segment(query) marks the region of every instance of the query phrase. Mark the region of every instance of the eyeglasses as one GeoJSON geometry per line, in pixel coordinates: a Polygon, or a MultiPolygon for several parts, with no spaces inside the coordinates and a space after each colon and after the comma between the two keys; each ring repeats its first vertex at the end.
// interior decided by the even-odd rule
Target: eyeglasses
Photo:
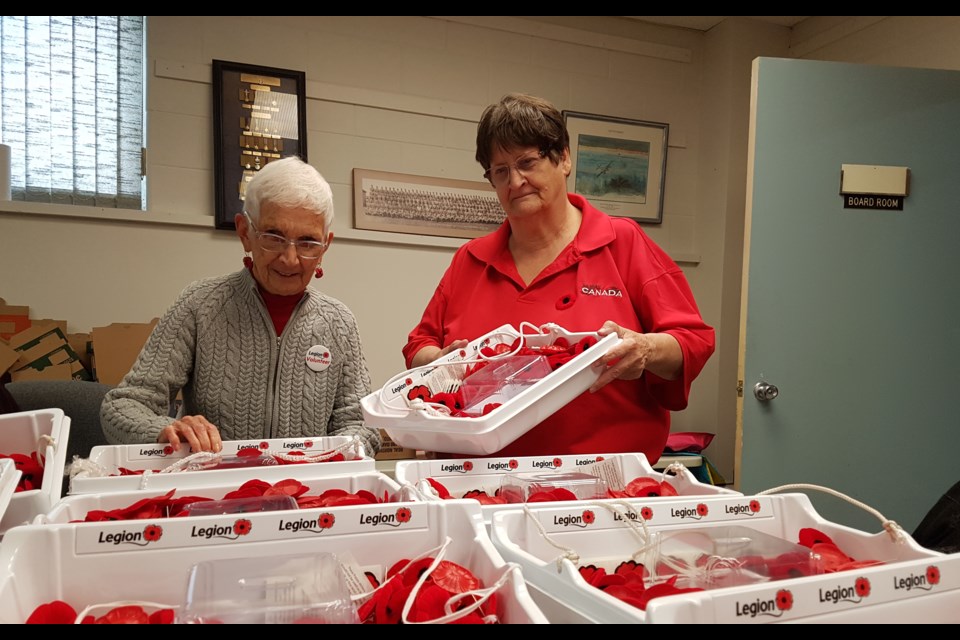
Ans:
{"type": "Polygon", "coordinates": [[[281,235],[258,231],[247,212],[243,212],[247,219],[256,236],[258,242],[261,249],[268,252],[277,253],[285,252],[288,245],[294,245],[297,254],[300,258],[307,259],[316,259],[321,257],[326,247],[326,243],[312,240],[290,240],[281,235]]]}
{"type": "Polygon", "coordinates": [[[499,188],[509,183],[511,175],[511,169],[514,169],[519,174],[525,177],[536,171],[546,155],[546,151],[540,150],[537,155],[528,156],[521,158],[514,164],[505,164],[494,166],[486,170],[483,175],[495,188],[499,188]]]}

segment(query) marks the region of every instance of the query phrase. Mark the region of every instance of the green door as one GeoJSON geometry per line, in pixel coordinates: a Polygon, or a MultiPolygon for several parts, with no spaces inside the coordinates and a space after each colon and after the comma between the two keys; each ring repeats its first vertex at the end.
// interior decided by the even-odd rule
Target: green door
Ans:
{"type": "MultiPolygon", "coordinates": [[[[790,483],[810,483],[837,490],[875,509],[911,532],[946,489],[960,479],[960,417],[957,413],[960,380],[960,72],[811,61],[759,58],[754,62],[746,228],[740,370],[743,388],[738,419],[738,488],[746,494],[790,483]],[[910,192],[901,211],[844,208],[839,190],[843,163],[910,168],[910,192]],[[775,386],[780,394],[771,400],[757,400],[753,387],[760,381],[775,386]]],[[[808,491],[821,516],[870,532],[882,530],[879,519],[837,498],[808,491]]]]}

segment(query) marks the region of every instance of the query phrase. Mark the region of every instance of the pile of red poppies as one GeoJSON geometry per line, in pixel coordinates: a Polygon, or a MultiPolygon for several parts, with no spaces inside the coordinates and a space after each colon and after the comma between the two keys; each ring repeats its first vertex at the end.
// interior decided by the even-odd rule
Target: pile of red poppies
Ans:
{"type": "MultiPolygon", "coordinates": [[[[304,464],[346,461],[344,453],[338,452],[327,458],[322,457],[332,453],[332,451],[322,452],[308,455],[302,451],[293,451],[282,455],[274,454],[254,448],[245,448],[238,451],[235,456],[214,463],[197,470],[216,470],[262,466],[304,464]]],[[[110,475],[117,476],[142,475],[147,470],[141,469],[131,469],[119,466],[117,473],[110,475]]]]}
{"type": "Polygon", "coordinates": [[[620,563],[613,573],[608,573],[604,568],[593,565],[585,565],[578,568],[580,574],[587,583],[624,602],[644,611],[648,603],[653,598],[689,592],[703,591],[699,588],[681,588],[676,586],[678,576],[674,575],[665,581],[647,586],[644,579],[649,574],[643,565],[631,560],[620,563]]]}
{"type": "MultiPolygon", "coordinates": [[[[429,557],[415,561],[402,560],[394,564],[387,572],[385,581],[382,586],[368,573],[368,578],[373,586],[377,587],[372,596],[359,607],[358,614],[362,624],[399,624],[406,601],[412,596],[414,600],[408,615],[408,622],[427,622],[445,616],[445,603],[456,595],[484,588],[482,582],[468,569],[454,562],[441,560],[423,583],[417,593],[413,594],[414,587],[421,576],[433,563],[435,558],[429,557]]],[[[495,616],[497,612],[497,598],[495,592],[476,609],[451,622],[455,624],[484,624],[486,616],[495,616]]],[[[452,608],[455,613],[477,602],[478,598],[472,595],[459,598],[452,608]]]]}
{"type": "Polygon", "coordinates": [[[843,552],[828,535],[814,528],[802,528],[799,533],[799,544],[810,549],[821,557],[824,574],[884,564],[884,561],[869,559],[857,560],[843,552]]]}
{"type": "Polygon", "coordinates": [[[21,472],[21,476],[15,489],[15,492],[27,491],[40,489],[42,484],[44,469],[44,458],[34,451],[29,456],[17,453],[9,454],[4,454],[0,453],[0,458],[7,458],[13,460],[15,468],[21,472]]]}
{"type": "MultiPolygon", "coordinates": [[[[110,609],[103,616],[85,615],[81,624],[172,624],[175,616],[173,609],[159,609],[149,613],[140,605],[125,605],[110,609]]],[[[55,600],[48,603],[39,605],[26,620],[26,624],[74,624],[78,615],[77,611],[69,604],[60,600],[55,600]]]]}
{"type": "MultiPolygon", "coordinates": [[[[543,488],[533,492],[524,500],[521,492],[512,491],[504,493],[498,488],[492,497],[485,490],[473,489],[466,492],[460,497],[475,499],[483,505],[497,504],[530,503],[577,500],[577,496],[571,490],[561,487],[543,488]]],[[[638,477],[628,483],[623,490],[607,490],[607,498],[660,497],[677,496],[678,492],[669,482],[647,477],[638,477]]],[[[428,476],[427,481],[436,492],[441,499],[456,499],[444,485],[434,478],[428,476]]]]}
{"type": "MultiPolygon", "coordinates": [[[[386,490],[381,499],[368,490],[360,490],[353,494],[341,489],[329,489],[318,495],[307,495],[309,487],[294,479],[281,480],[273,484],[257,479],[253,479],[246,482],[237,489],[224,495],[222,500],[276,496],[289,496],[295,499],[298,509],[307,509],[385,503],[391,500],[386,490]]],[[[197,496],[184,496],[174,499],[175,489],[163,495],[140,500],[126,507],[109,510],[90,510],[82,521],[87,522],[184,517],[190,515],[190,505],[198,502],[213,501],[213,498],[197,496]]]]}
{"type": "MultiPolygon", "coordinates": [[[[537,347],[519,346],[520,337],[510,345],[503,343],[481,348],[480,353],[487,358],[491,358],[511,353],[515,356],[545,356],[551,371],[555,371],[560,367],[579,355],[598,342],[594,336],[588,336],[571,345],[565,338],[559,337],[553,344],[537,347]]],[[[477,417],[477,415],[464,413],[465,402],[461,391],[431,393],[426,384],[409,387],[406,398],[410,401],[418,399],[430,404],[442,405],[449,409],[451,417],[477,417]]],[[[463,380],[490,364],[486,359],[469,366],[463,376],[463,380]]],[[[480,416],[486,415],[498,407],[499,403],[484,404],[480,416]]]]}

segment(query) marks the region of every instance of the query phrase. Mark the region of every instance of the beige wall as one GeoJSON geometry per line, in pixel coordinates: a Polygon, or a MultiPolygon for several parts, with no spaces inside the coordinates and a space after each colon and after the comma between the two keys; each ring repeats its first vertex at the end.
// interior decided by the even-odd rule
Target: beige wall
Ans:
{"type": "Polygon", "coordinates": [[[674,431],[710,431],[719,434],[708,453],[726,477],[733,480],[734,409],[747,124],[751,59],[757,55],[778,55],[921,66],[944,66],[938,55],[959,59],[958,18],[818,18],[792,31],[737,18],[706,34],[598,17],[524,19],[515,17],[154,17],[148,19],[148,212],[139,213],[17,204],[0,210],[0,296],[12,304],[30,305],[33,317],[66,319],[72,332],[114,322],[146,321],[160,314],[189,281],[238,269],[243,252],[233,233],[213,230],[213,180],[210,60],[219,59],[306,71],[309,160],[332,182],[337,209],[336,240],[324,263],[326,275],[318,287],[348,304],[358,317],[375,386],[402,369],[401,347],[459,241],[352,229],[352,168],[361,168],[474,180],[481,170],[472,157],[476,120],[485,105],[514,89],[542,95],[564,109],[670,123],[664,222],[644,229],[684,267],[705,318],[718,330],[718,352],[695,385],[689,409],[674,416],[674,431]],[[271,43],[251,50],[252,42],[271,43]]]}

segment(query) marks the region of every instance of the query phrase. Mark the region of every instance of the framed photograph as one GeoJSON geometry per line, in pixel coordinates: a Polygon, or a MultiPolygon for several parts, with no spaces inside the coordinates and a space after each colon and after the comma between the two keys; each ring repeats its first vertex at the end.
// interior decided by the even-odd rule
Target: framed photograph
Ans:
{"type": "Polygon", "coordinates": [[[662,217],[669,124],[628,119],[569,111],[562,111],[569,132],[572,168],[568,181],[568,191],[584,196],[595,206],[608,214],[632,218],[640,222],[661,223],[662,217]]]}
{"type": "Polygon", "coordinates": [[[213,99],[215,206],[215,225],[217,229],[234,229],[234,215],[242,212],[246,185],[261,167],[278,158],[294,156],[307,160],[306,139],[305,72],[213,60],[213,99]]]}
{"type": "Polygon", "coordinates": [[[437,178],[354,168],[353,172],[354,190],[354,227],[358,229],[461,238],[475,238],[495,230],[506,217],[494,190],[488,182],[437,178]]]}

